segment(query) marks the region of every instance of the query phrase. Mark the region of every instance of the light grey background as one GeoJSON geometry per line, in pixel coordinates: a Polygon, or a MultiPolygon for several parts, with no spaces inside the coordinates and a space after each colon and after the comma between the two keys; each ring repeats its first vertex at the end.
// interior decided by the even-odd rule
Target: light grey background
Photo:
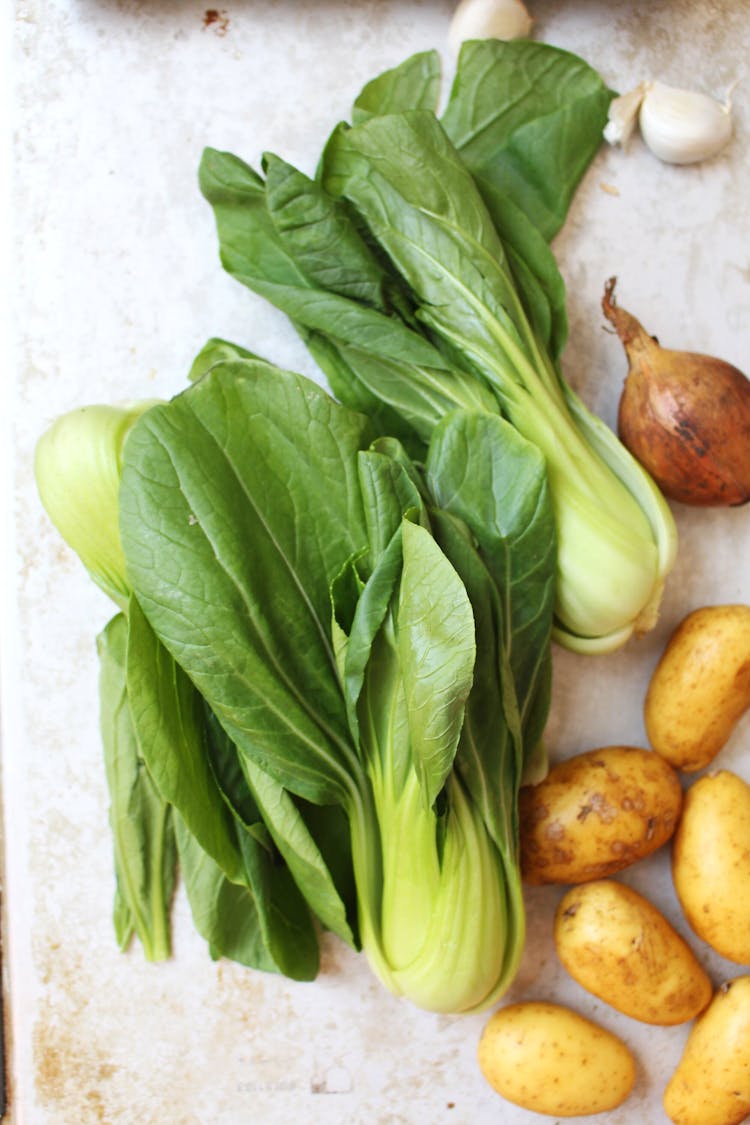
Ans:
{"type": "MultiPolygon", "coordinates": [[[[253,163],[269,148],[311,171],[322,141],[367,79],[418,49],[445,46],[452,4],[444,0],[227,1],[226,21],[204,26],[206,6],[193,0],[20,0],[5,12],[9,129],[3,131],[14,160],[2,220],[8,264],[2,301],[11,344],[2,376],[5,542],[2,644],[6,944],[12,1120],[19,1125],[308,1123],[472,1125],[542,1121],[501,1101],[483,1082],[474,1060],[484,1017],[448,1018],[418,1012],[384,993],[361,959],[332,939],[325,942],[321,978],[302,986],[210,960],[178,894],[173,961],[147,966],[138,950],[120,955],[111,930],[112,864],[97,716],[95,637],[111,610],[48,523],[31,478],[34,442],[55,415],[83,403],[170,395],[181,387],[192,357],[209,335],[232,337],[280,364],[313,374],[311,362],[282,317],[221,273],[212,217],[197,188],[196,170],[203,145],[228,148],[253,163]]],[[[710,352],[749,370],[750,255],[747,50],[750,10],[745,2],[531,0],[537,37],[581,53],[620,91],[649,76],[723,95],[734,81],[736,137],[724,155],[704,166],[674,169],[658,163],[636,139],[627,153],[602,148],[554,245],[568,285],[571,332],[565,372],[587,402],[613,425],[626,362],[618,340],[606,331],[599,306],[604,280],[617,273],[619,299],[666,345],[710,352]]],[[[693,607],[713,602],[750,601],[750,510],[698,512],[675,506],[682,546],[656,631],[608,658],[585,658],[557,652],[554,706],[547,737],[552,758],[610,743],[644,743],[641,709],[647,679],[672,627],[693,607]]],[[[550,924],[561,890],[529,892],[529,937],[524,963],[508,999],[545,998],[567,1002],[621,1034],[639,1055],[638,1087],[626,1105],[606,1118],[614,1125],[662,1122],[661,1091],[679,1056],[687,1029],[646,1029],[590,998],[561,972],[555,959],[550,924]]],[[[656,899],[684,933],[663,853],[624,876],[656,899]]],[[[720,761],[750,780],[750,725],[746,717],[720,761]]],[[[690,939],[717,981],[739,971],[690,939]]]]}

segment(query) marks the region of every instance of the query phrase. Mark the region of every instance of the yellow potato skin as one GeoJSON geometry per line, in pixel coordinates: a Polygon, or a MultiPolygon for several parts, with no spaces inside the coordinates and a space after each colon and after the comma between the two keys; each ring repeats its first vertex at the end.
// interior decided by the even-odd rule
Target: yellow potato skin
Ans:
{"type": "Polygon", "coordinates": [[[654,905],[630,887],[612,880],[600,880],[573,888],[564,895],[556,911],[554,930],[555,944],[561,963],[581,986],[624,1014],[646,1023],[665,1026],[683,1023],[696,1017],[711,1001],[713,988],[709,977],[688,945],[654,905]]]}
{"type": "Polygon", "coordinates": [[[652,853],[673,835],[682,805],[682,790],[677,773],[661,756],[640,747],[613,746],[584,752],[554,766],[540,784],[520,789],[519,806],[522,877],[527,883],[537,885],[548,883],[575,884],[607,877],[652,853]]]}
{"type": "Polygon", "coordinates": [[[738,1125],[750,1112],[750,976],[743,976],[727,982],[718,990],[710,1005],[691,1030],[681,1059],[664,1093],[663,1104],[668,1117],[677,1125],[738,1125]]]}
{"type": "Polygon", "coordinates": [[[534,1112],[563,1117],[601,1113],[619,1106],[632,1090],[636,1072],[633,1056],[625,1044],[613,1034],[568,1008],[553,1003],[530,1001],[507,1006],[495,1012],[485,1026],[478,1046],[478,1060],[483,1075],[493,1088],[507,1100],[534,1112]]]}
{"type": "Polygon", "coordinates": [[[672,876],[676,892],[688,922],[696,934],[724,957],[740,964],[750,964],[750,785],[731,771],[722,770],[701,777],[686,792],[682,817],[674,838],[672,853],[672,876]]]}
{"type": "Polygon", "coordinates": [[[644,703],[644,719],[648,740],[653,749],[678,769],[688,772],[699,770],[710,764],[728,740],[737,722],[750,705],[750,606],[742,604],[727,604],[699,608],[688,615],[673,633],[651,678],[644,703]]]}

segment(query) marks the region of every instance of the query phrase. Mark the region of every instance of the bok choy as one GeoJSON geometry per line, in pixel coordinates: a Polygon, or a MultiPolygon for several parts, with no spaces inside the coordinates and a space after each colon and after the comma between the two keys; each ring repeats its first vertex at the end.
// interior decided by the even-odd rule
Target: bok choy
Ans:
{"type": "MultiPolygon", "coordinates": [[[[368,421],[339,405],[313,383],[257,360],[220,362],[183,394],[143,416],[126,445],[120,499],[123,546],[136,597],[149,625],[215,715],[250,789],[259,770],[294,799],[345,812],[356,891],[358,937],[375,972],[392,991],[434,1011],[471,1011],[487,1006],[509,986],[523,948],[524,920],[518,861],[516,796],[524,768],[532,760],[549,701],[548,651],[553,599],[554,532],[543,461],[502,419],[456,411],[437,430],[426,470],[434,492],[446,491],[445,509],[426,501],[423,477],[397,441],[375,441],[368,421]],[[476,427],[494,458],[484,473],[491,490],[479,498],[472,482],[476,427]],[[496,533],[480,546],[470,527],[490,515],[496,533]],[[514,661],[511,649],[522,633],[535,654],[533,662],[514,661]]],[[[307,896],[307,881],[297,873],[298,891],[307,896]]]]}
{"type": "Polygon", "coordinates": [[[429,56],[418,56],[368,85],[354,106],[353,125],[339,125],[326,145],[315,180],[274,155],[265,154],[261,176],[236,157],[207,149],[201,165],[201,187],[215,212],[223,262],[230,273],[285,311],[295,324],[339,399],[369,414],[381,433],[397,434],[419,459],[440,419],[458,406],[502,415],[544,454],[559,536],[555,636],[566,647],[586,652],[606,652],[652,626],[676,547],[675,522],[658,488],[607,427],[592,415],[562,377],[559,360],[566,333],[563,285],[547,242],[561,224],[574,187],[598,146],[611,94],[583,60],[540,43],[468,43],[462,51],[451,96],[441,121],[436,117],[437,77],[429,56]]]}
{"type": "Polygon", "coordinates": [[[469,1012],[489,1006],[512,982],[523,948],[525,927],[518,852],[517,791],[538,767],[550,692],[550,640],[554,599],[555,530],[544,462],[537,450],[496,414],[455,409],[436,426],[423,463],[416,464],[396,438],[378,438],[371,423],[301,376],[281,370],[224,341],[211,340],[192,367],[190,387],[168,403],[144,404],[144,411],[90,410],[63,417],[39,444],[38,479],[41,496],[98,582],[105,575],[121,610],[101,635],[102,716],[117,877],[115,928],[123,947],[135,931],[153,959],[169,953],[169,907],[178,864],[195,922],[214,955],[306,980],[318,971],[316,926],[322,925],[365,953],[375,973],[392,992],[432,1011],[469,1012]],[[114,478],[105,509],[66,524],[63,496],[79,511],[114,478]],[[98,557],[97,514],[111,540],[98,557]],[[84,479],[81,468],[86,449],[96,450],[84,479]],[[66,436],[77,445],[77,457],[66,457],[66,436]]]}
{"type": "Polygon", "coordinates": [[[196,927],[214,956],[307,981],[318,973],[320,927],[364,953],[389,990],[435,1012],[471,1012],[492,1005],[514,978],[525,939],[518,852],[518,789],[545,769],[543,737],[551,691],[550,637],[586,651],[605,651],[648,622],[675,548],[672,518],[654,485],[561,378],[560,358],[567,331],[564,288],[549,245],[598,143],[611,93],[583,60],[538,44],[465,44],[446,112],[437,118],[438,56],[427,51],[367,84],[353,108],[352,124],[336,127],[312,179],[269,152],[259,174],[235,156],[206,150],[200,184],[215,211],[223,263],[233,275],[285,311],[324,373],[332,393],[225,340],[211,339],[190,368],[188,387],[169,402],[83,408],[59,420],[38,444],[38,489],[53,521],[118,611],[99,637],[101,715],[116,869],[115,930],[121,946],[135,934],[152,960],[169,954],[169,907],[179,869],[196,927]]]}
{"type": "MultiPolygon", "coordinates": [[[[136,934],[148,960],[162,960],[170,954],[170,912],[178,862],[197,929],[208,941],[212,954],[300,979],[314,978],[318,965],[317,938],[307,904],[290,876],[290,870],[304,870],[321,921],[348,941],[352,939],[345,909],[311,833],[298,810],[286,806],[278,786],[255,770],[255,791],[284,817],[283,830],[272,822],[273,838],[249,787],[226,764],[226,754],[201,697],[150,628],[134,595],[125,564],[119,527],[119,492],[124,444],[136,419],[154,404],[146,401],[128,407],[96,406],[81,408],[59,417],[38,442],[35,463],[38,490],[51,519],[97,583],[121,608],[99,636],[101,732],[110,805],[116,884],[113,918],[118,943],[124,948],[136,934]]],[[[333,816],[316,838],[337,840],[338,830],[333,816]]],[[[344,860],[341,883],[347,885],[344,860]]]]}

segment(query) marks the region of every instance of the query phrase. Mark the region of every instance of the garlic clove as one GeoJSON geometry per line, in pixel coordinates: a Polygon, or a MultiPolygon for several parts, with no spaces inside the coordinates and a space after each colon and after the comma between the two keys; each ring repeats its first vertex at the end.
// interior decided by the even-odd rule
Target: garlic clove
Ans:
{"type": "Polygon", "coordinates": [[[649,84],[642,81],[637,87],[628,93],[614,98],[609,107],[608,118],[603,134],[605,140],[610,144],[625,146],[632,135],[636,125],[641,105],[649,84]]]}
{"type": "Polygon", "coordinates": [[[472,39],[494,38],[504,40],[508,40],[528,37],[532,31],[533,21],[522,0],[460,0],[451,20],[448,37],[449,45],[456,54],[464,41],[472,39]]]}
{"type": "Polygon", "coordinates": [[[649,86],[640,106],[639,127],[646,145],[662,161],[675,164],[688,164],[711,158],[724,148],[732,134],[730,105],[700,92],[672,87],[660,82],[652,82],[649,86]]]}

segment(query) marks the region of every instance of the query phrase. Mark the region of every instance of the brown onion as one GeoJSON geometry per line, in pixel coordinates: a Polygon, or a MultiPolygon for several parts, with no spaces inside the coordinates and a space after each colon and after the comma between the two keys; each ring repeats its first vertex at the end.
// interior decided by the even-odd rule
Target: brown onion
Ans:
{"type": "Polygon", "coordinates": [[[621,441],[648,471],[667,497],[694,506],[737,506],[750,500],[750,382],[740,370],[726,362],[708,355],[665,349],[649,335],[635,317],[614,303],[615,277],[606,283],[602,306],[605,316],[615,328],[628,356],[629,368],[619,405],[618,430],[621,441]]]}

